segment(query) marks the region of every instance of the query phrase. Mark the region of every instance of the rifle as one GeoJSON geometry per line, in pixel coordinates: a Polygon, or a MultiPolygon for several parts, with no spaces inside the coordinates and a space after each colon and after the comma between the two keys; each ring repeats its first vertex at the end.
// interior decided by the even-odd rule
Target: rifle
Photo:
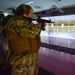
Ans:
{"type": "Polygon", "coordinates": [[[47,23],[55,23],[50,20],[52,19],[48,20],[42,19],[41,18],[39,15],[37,19],[32,19],[32,21],[36,20],[38,23],[42,23],[41,29],[44,31],[45,30],[44,26],[45,28],[44,24],[47,23]]]}

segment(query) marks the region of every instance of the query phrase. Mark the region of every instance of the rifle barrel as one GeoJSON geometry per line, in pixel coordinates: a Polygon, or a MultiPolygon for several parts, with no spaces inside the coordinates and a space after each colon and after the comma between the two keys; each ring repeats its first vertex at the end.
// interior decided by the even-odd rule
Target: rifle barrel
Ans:
{"type": "Polygon", "coordinates": [[[42,22],[51,23],[55,23],[50,20],[40,19],[32,19],[33,21],[36,20],[38,22],[42,22]]]}

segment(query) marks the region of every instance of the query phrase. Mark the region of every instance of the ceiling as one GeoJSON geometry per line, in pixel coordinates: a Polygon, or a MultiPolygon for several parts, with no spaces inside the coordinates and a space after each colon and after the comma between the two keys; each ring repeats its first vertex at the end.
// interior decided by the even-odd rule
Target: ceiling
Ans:
{"type": "MultiPolygon", "coordinates": [[[[50,9],[54,7],[52,6],[57,6],[55,7],[59,8],[59,13],[60,11],[59,15],[60,13],[64,14],[64,11],[67,13],[71,12],[71,10],[75,13],[75,12],[74,8],[75,10],[75,0],[1,0],[0,3],[0,12],[2,13],[3,12],[7,12],[11,14],[12,14],[11,11],[11,10],[15,8],[19,5],[22,4],[26,4],[30,5],[33,9],[34,13],[37,13],[35,14],[42,12],[40,11],[48,10],[52,10],[50,9]],[[74,9],[71,9],[72,7],[74,9]],[[30,4],[28,3],[31,2],[30,4]],[[70,8],[70,9],[69,10],[69,8],[70,8]],[[73,10],[74,10],[74,11],[73,11],[73,10]]],[[[55,14],[57,14],[56,12],[55,14]]]]}

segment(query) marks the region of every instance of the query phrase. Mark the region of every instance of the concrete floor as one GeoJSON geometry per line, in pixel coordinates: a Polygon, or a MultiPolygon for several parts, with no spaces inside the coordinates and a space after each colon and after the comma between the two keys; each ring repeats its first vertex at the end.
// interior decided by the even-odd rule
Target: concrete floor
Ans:
{"type": "Polygon", "coordinates": [[[75,55],[70,54],[62,52],[57,51],[50,49],[46,49],[48,48],[41,47],[39,51],[39,57],[38,62],[39,66],[48,71],[55,74],[56,75],[75,75],[75,55]]]}

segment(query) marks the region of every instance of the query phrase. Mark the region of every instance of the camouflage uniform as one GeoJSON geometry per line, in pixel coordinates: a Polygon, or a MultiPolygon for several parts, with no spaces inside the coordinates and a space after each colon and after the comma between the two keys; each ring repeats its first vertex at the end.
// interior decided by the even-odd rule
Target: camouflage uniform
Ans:
{"type": "MultiPolygon", "coordinates": [[[[38,52],[38,51],[31,54],[27,54],[27,55],[22,53],[18,55],[16,55],[12,54],[10,59],[10,63],[11,63],[13,67],[12,70],[12,75],[38,75],[38,67],[37,62],[38,56],[38,52]]],[[[7,26],[8,30],[7,28],[7,33],[16,33],[24,37],[28,37],[32,38],[40,33],[40,29],[36,23],[36,25],[21,17],[16,17],[18,18],[15,17],[13,18],[12,18],[8,21],[7,26]]]]}

